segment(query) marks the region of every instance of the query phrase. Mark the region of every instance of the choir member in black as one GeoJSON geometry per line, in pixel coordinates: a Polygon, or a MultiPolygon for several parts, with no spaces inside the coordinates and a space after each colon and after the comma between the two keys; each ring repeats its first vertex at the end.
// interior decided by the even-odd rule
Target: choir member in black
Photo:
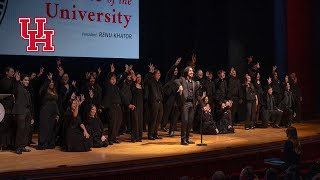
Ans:
{"type": "Polygon", "coordinates": [[[273,90],[273,94],[277,105],[278,106],[282,99],[282,87],[280,79],[279,79],[277,71],[276,72],[277,67],[275,66],[274,65],[272,75],[272,79],[271,84],[270,84],[273,90]]]}
{"type": "Polygon", "coordinates": [[[90,104],[92,104],[96,105],[97,109],[97,112],[101,113],[101,106],[102,94],[102,90],[99,84],[98,84],[94,75],[90,75],[90,76],[87,83],[83,86],[82,91],[86,99],[82,107],[82,118],[84,118],[88,117],[88,113],[87,109],[91,108],[90,107],[90,104]],[[91,92],[93,93],[93,97],[91,99],[90,95],[90,91],[91,92]],[[90,103],[88,102],[89,100],[90,102],[90,103]]]}
{"type": "Polygon", "coordinates": [[[142,142],[143,128],[143,91],[142,78],[141,74],[138,73],[137,75],[133,77],[134,81],[131,86],[132,97],[131,104],[135,107],[131,112],[131,126],[132,124],[131,141],[134,142],[142,142]]]}
{"type": "MultiPolygon", "coordinates": [[[[147,132],[147,127],[146,129],[148,122],[149,124],[150,118],[150,112],[149,101],[145,95],[144,94],[144,106],[143,106],[144,108],[143,113],[144,111],[143,124],[143,131],[146,132],[147,132]]],[[[148,67],[149,65],[149,72],[145,75],[143,85],[144,83],[144,87],[147,87],[153,78],[153,75],[155,68],[153,64],[149,64],[148,67]]],[[[145,88],[144,91],[146,90],[145,88]]],[[[145,92],[143,93],[145,94],[145,92]]]]}
{"type": "Polygon", "coordinates": [[[218,73],[218,79],[215,80],[215,103],[217,104],[221,104],[222,101],[226,100],[227,96],[227,82],[225,80],[225,71],[221,70],[219,70],[218,73]]]}
{"type": "Polygon", "coordinates": [[[181,144],[183,145],[194,144],[194,142],[190,141],[189,136],[190,138],[190,131],[191,127],[192,127],[196,102],[198,102],[205,111],[207,107],[204,107],[204,104],[201,98],[201,94],[199,92],[200,85],[194,81],[193,80],[193,69],[190,67],[186,67],[184,70],[184,76],[180,77],[179,79],[175,80],[178,86],[178,91],[180,95],[182,108],[181,121],[182,119],[181,130],[181,144]]]}
{"type": "Polygon", "coordinates": [[[260,73],[257,73],[257,75],[255,81],[251,84],[253,84],[258,98],[258,104],[256,108],[255,122],[259,122],[258,121],[260,117],[260,116],[261,100],[264,93],[261,82],[260,73]]]}
{"type": "Polygon", "coordinates": [[[96,148],[106,147],[108,146],[108,142],[104,128],[102,122],[98,116],[97,115],[97,108],[95,105],[91,105],[89,114],[88,115],[84,122],[86,128],[90,136],[91,146],[91,147],[96,148]]]}
{"type": "Polygon", "coordinates": [[[202,129],[202,134],[209,135],[215,135],[219,133],[219,131],[213,118],[212,111],[211,113],[211,108],[209,102],[209,98],[207,97],[204,98],[204,102],[206,109],[207,110],[202,110],[202,124],[203,122],[202,129]]]}
{"type": "Polygon", "coordinates": [[[296,117],[294,118],[294,122],[296,122],[300,123],[301,121],[302,116],[301,111],[301,101],[302,103],[301,87],[299,83],[298,84],[298,79],[295,74],[296,73],[292,73],[290,76],[292,80],[291,84],[290,82],[291,89],[293,96],[294,100],[294,104],[296,111],[296,117]]]}
{"type": "Polygon", "coordinates": [[[125,133],[130,134],[131,132],[131,120],[130,109],[127,107],[130,105],[132,98],[131,88],[132,80],[132,76],[130,72],[131,70],[129,66],[127,64],[125,70],[125,71],[121,77],[120,82],[121,83],[119,83],[121,87],[120,89],[123,96],[124,97],[122,107],[123,117],[123,121],[120,130],[121,134],[125,133]]]}
{"type": "Polygon", "coordinates": [[[285,86],[285,90],[283,93],[283,98],[280,104],[280,108],[283,112],[282,120],[282,124],[286,127],[290,127],[291,126],[293,117],[297,116],[296,115],[295,111],[294,100],[292,92],[290,90],[290,84],[288,83],[287,82],[285,86]]]}
{"type": "Polygon", "coordinates": [[[30,91],[34,112],[34,120],[31,125],[30,129],[29,140],[29,144],[34,144],[36,143],[32,141],[33,132],[34,134],[35,121],[39,122],[39,112],[40,108],[39,103],[40,105],[39,94],[39,90],[41,87],[41,83],[43,79],[44,68],[42,67],[41,66],[39,73],[37,74],[33,72],[31,73],[30,78],[29,93],[30,91]]]}
{"type": "Polygon", "coordinates": [[[227,97],[230,100],[232,100],[233,104],[231,108],[231,115],[232,113],[231,119],[233,123],[233,124],[238,121],[236,119],[236,114],[238,119],[240,118],[240,110],[239,106],[242,102],[241,82],[240,81],[237,77],[237,73],[235,69],[233,68],[231,68],[230,72],[230,76],[228,80],[227,97]]]}
{"type": "Polygon", "coordinates": [[[86,128],[82,122],[79,113],[79,107],[83,101],[83,98],[81,101],[78,97],[75,99],[71,99],[70,107],[68,109],[65,114],[65,126],[64,124],[65,132],[65,150],[68,152],[83,152],[90,151],[90,136],[86,128]]]}
{"type": "Polygon", "coordinates": [[[16,74],[13,68],[11,67],[6,67],[5,72],[6,76],[4,77],[0,80],[0,94],[13,94],[10,96],[6,97],[0,101],[2,105],[3,105],[5,110],[5,114],[4,118],[0,123],[0,148],[3,149],[9,149],[13,148],[14,144],[14,127],[15,129],[14,124],[12,113],[12,109],[14,104],[14,96],[12,95],[16,94],[16,85],[17,87],[16,78],[16,74]]]}
{"type": "MultiPolygon", "coordinates": [[[[170,126],[171,126],[174,120],[174,112],[176,104],[175,102],[176,96],[176,85],[174,81],[176,79],[177,79],[178,74],[178,70],[177,66],[180,64],[181,60],[181,58],[178,58],[175,63],[166,74],[166,82],[163,88],[164,98],[165,100],[163,117],[161,123],[161,130],[164,132],[168,132],[168,130],[166,127],[168,121],[170,118],[170,126]]],[[[169,134],[173,135],[174,131],[170,131],[169,134]]]]}
{"type": "MultiPolygon", "coordinates": [[[[195,78],[194,76],[194,81],[195,81],[199,84],[200,84],[199,92],[202,98],[204,98],[206,95],[206,83],[206,79],[203,78],[203,72],[200,68],[199,71],[198,69],[195,78]]],[[[195,111],[195,117],[193,123],[193,131],[195,132],[199,132],[200,128],[200,118],[202,114],[202,109],[201,105],[198,104],[195,111]]]]}
{"type": "Polygon", "coordinates": [[[29,85],[29,81],[30,79],[29,75],[22,75],[20,80],[20,74],[17,74],[16,80],[17,79],[21,83],[17,86],[17,90],[15,96],[15,103],[13,107],[12,113],[14,116],[16,127],[15,146],[17,155],[18,154],[22,154],[22,152],[29,152],[32,150],[24,148],[28,145],[31,121],[33,118],[33,112],[32,105],[31,96],[27,89],[29,85]]]}
{"type": "Polygon", "coordinates": [[[263,128],[267,128],[269,123],[270,118],[271,119],[273,123],[273,127],[275,128],[279,128],[279,123],[280,125],[282,115],[282,111],[276,106],[275,99],[273,95],[273,90],[271,86],[268,86],[266,90],[266,92],[262,97],[262,104],[261,102],[262,107],[262,111],[263,117],[262,126],[263,128]]]}
{"type": "Polygon", "coordinates": [[[212,110],[213,111],[215,106],[214,103],[215,88],[215,84],[213,80],[213,72],[211,71],[207,71],[206,74],[206,80],[205,85],[206,83],[205,87],[206,97],[207,95],[209,99],[209,103],[212,110]]]}
{"type": "Polygon", "coordinates": [[[56,133],[55,135],[58,119],[59,121],[59,115],[58,100],[58,96],[51,73],[49,73],[48,78],[43,85],[40,90],[41,108],[40,106],[39,128],[39,132],[38,145],[37,149],[40,150],[51,149],[55,148],[55,141],[56,133]]]}
{"type": "Polygon", "coordinates": [[[145,98],[143,99],[148,99],[149,104],[150,108],[150,117],[148,127],[148,139],[150,140],[161,139],[163,138],[158,135],[158,129],[162,119],[163,113],[163,92],[162,85],[160,81],[161,74],[159,70],[155,69],[153,75],[153,79],[151,79],[149,83],[145,87],[145,95],[144,93],[145,98]]]}
{"type": "Polygon", "coordinates": [[[251,78],[248,74],[244,76],[246,77],[245,82],[243,85],[243,98],[245,102],[246,108],[245,130],[254,129],[255,127],[255,119],[256,107],[258,104],[258,98],[254,87],[252,83],[251,82],[251,78]]]}
{"type": "Polygon", "coordinates": [[[217,111],[216,115],[217,121],[217,126],[220,134],[233,133],[234,133],[234,129],[232,124],[231,115],[232,115],[231,113],[232,101],[230,100],[226,101],[223,101],[221,104],[221,109],[217,111]]]}

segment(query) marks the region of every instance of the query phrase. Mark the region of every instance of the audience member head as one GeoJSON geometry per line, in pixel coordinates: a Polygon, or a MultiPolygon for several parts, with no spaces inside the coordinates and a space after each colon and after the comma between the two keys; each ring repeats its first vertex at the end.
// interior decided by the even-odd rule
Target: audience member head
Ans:
{"type": "Polygon", "coordinates": [[[247,166],[241,171],[240,176],[240,180],[253,180],[257,179],[256,174],[255,176],[253,167],[249,166],[247,166]]]}
{"type": "Polygon", "coordinates": [[[296,128],[291,126],[292,127],[288,127],[286,131],[286,133],[288,140],[292,142],[293,144],[294,149],[297,154],[300,154],[301,152],[301,146],[300,142],[298,138],[297,130],[296,128]]]}
{"type": "Polygon", "coordinates": [[[226,179],[225,174],[221,171],[217,171],[213,174],[212,179],[213,180],[225,180],[226,179]]]}

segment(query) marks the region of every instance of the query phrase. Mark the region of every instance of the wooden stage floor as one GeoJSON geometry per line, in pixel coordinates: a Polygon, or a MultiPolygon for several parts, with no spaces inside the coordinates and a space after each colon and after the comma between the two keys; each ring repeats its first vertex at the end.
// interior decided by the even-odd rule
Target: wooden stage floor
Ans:
{"type": "MultiPolygon", "coordinates": [[[[241,148],[250,148],[267,146],[268,143],[275,143],[282,144],[286,138],[285,129],[276,129],[270,128],[264,129],[244,130],[242,126],[238,126],[235,134],[213,135],[207,135],[203,137],[204,141],[207,145],[202,147],[195,145],[184,146],[180,145],[180,132],[176,132],[176,138],[171,138],[161,132],[165,136],[164,139],[152,141],[144,139],[143,142],[137,143],[125,142],[129,140],[129,135],[124,135],[120,137],[123,142],[106,148],[94,149],[94,148],[89,152],[63,152],[58,148],[51,150],[38,151],[31,147],[32,152],[21,155],[17,155],[12,152],[0,152],[0,175],[10,175],[20,172],[29,172],[47,169],[54,169],[72,167],[94,165],[100,164],[100,167],[113,167],[120,164],[134,164],[147,159],[151,162],[156,159],[168,157],[200,153],[211,152],[216,151],[216,152],[228,149],[241,148]]],[[[320,132],[320,122],[308,122],[294,125],[298,130],[298,134],[300,138],[305,138],[318,136],[320,132]]],[[[191,139],[198,143],[200,142],[200,135],[194,133],[191,139]]],[[[145,133],[143,137],[147,137],[145,133]]]]}

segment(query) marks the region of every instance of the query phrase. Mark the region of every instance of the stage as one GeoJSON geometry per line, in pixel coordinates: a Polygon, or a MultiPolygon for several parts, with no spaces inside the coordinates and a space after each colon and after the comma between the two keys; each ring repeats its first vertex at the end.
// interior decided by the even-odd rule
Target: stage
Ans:
{"type": "MultiPolygon", "coordinates": [[[[167,133],[160,132],[165,138],[153,141],[145,139],[142,142],[130,143],[128,134],[120,137],[121,143],[104,148],[97,149],[93,148],[91,152],[63,152],[58,148],[51,150],[36,150],[31,146],[32,152],[19,155],[9,151],[0,152],[0,179],[3,177],[16,177],[20,176],[32,178],[47,178],[68,177],[68,173],[73,174],[72,178],[83,177],[86,175],[102,172],[109,175],[111,174],[115,175],[120,172],[130,172],[141,171],[146,168],[156,169],[162,167],[168,168],[177,164],[207,160],[208,157],[215,158],[230,156],[239,153],[248,153],[252,151],[261,151],[273,148],[279,149],[286,139],[285,128],[277,129],[272,128],[262,129],[244,130],[242,126],[236,126],[236,131],[234,134],[212,135],[207,135],[203,136],[203,141],[208,146],[196,146],[200,141],[200,135],[194,133],[191,138],[196,144],[186,146],[180,145],[180,132],[176,132],[176,136],[173,138],[168,137],[167,133]]],[[[293,126],[297,128],[299,137],[303,141],[319,141],[320,125],[319,121],[311,121],[311,122],[295,124],[293,126]]]]}

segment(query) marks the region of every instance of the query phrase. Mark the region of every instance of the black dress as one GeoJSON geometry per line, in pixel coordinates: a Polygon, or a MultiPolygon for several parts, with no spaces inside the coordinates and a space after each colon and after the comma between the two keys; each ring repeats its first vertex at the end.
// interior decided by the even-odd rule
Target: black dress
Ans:
{"type": "Polygon", "coordinates": [[[101,140],[102,135],[103,136],[106,136],[106,133],[105,133],[102,121],[97,117],[88,117],[85,122],[85,125],[87,130],[91,137],[90,140],[91,147],[97,148],[106,147],[108,146],[108,142],[107,139],[104,141],[101,140]]]}
{"type": "Polygon", "coordinates": [[[69,109],[65,114],[65,139],[66,151],[71,152],[82,152],[89,151],[90,149],[90,139],[86,139],[84,135],[84,133],[80,126],[82,124],[80,116],[76,116],[78,117],[74,118],[71,111],[69,109]]]}
{"type": "Polygon", "coordinates": [[[51,149],[55,147],[56,134],[55,134],[57,126],[57,122],[59,114],[58,103],[58,94],[54,95],[47,92],[47,86],[45,86],[45,87],[41,89],[41,103],[39,119],[39,134],[38,145],[38,149],[51,149]]]}
{"type": "Polygon", "coordinates": [[[131,121],[132,128],[131,139],[134,140],[142,140],[143,128],[143,89],[138,89],[134,83],[131,87],[132,95],[132,105],[136,106],[135,111],[134,109],[131,114],[132,116],[131,121]]]}

